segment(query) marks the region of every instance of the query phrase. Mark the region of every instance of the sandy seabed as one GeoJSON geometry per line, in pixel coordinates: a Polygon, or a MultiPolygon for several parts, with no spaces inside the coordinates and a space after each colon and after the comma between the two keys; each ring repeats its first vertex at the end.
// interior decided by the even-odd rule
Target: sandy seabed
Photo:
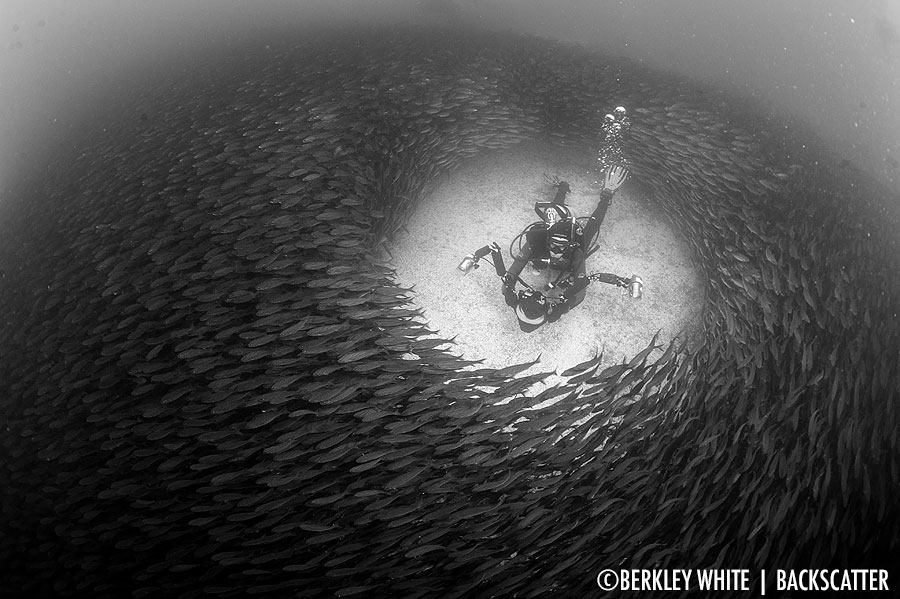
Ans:
{"type": "MultiPolygon", "coordinates": [[[[444,178],[420,204],[391,250],[399,285],[414,288],[411,294],[416,305],[422,309],[431,329],[444,338],[456,338],[449,351],[471,360],[483,360],[483,366],[499,368],[540,358],[540,363],[526,372],[562,371],[604,352],[604,364],[618,363],[644,349],[659,330],[658,343],[665,344],[677,336],[689,336],[699,325],[704,292],[702,275],[692,263],[688,247],[660,210],[643,200],[632,181],[626,181],[615,196],[599,234],[599,249],[588,258],[587,272],[612,272],[629,278],[634,272],[643,278],[643,298],[634,300],[626,289],[595,282],[588,287],[585,300],[557,320],[529,333],[520,330],[514,311],[504,302],[500,279],[488,260],[482,260],[479,268],[465,275],[456,268],[464,256],[495,240],[501,246],[507,267],[513,262],[509,253],[510,242],[529,224],[539,219],[533,209],[535,202],[551,200],[556,192],[544,175],[557,176],[572,186],[567,201],[576,216],[589,216],[600,199],[601,177],[592,154],[530,141],[506,150],[485,152],[444,178]]],[[[523,274],[535,279],[540,276],[527,265],[523,274]]]]}

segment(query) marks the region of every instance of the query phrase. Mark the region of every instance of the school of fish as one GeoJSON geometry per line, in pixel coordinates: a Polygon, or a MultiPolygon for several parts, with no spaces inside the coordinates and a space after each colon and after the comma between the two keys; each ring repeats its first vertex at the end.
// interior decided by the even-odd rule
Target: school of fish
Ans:
{"type": "Polygon", "coordinates": [[[265,60],[219,75],[176,82],[136,136],[83,148],[74,162],[22,197],[12,231],[0,244],[6,278],[0,293],[0,593],[5,597],[571,597],[600,596],[594,577],[604,568],[763,568],[892,567],[900,555],[900,344],[897,199],[856,171],[848,172],[810,135],[727,96],[626,61],[536,38],[514,34],[391,31],[345,39],[325,35],[270,50],[265,60]],[[633,175],[686,239],[707,281],[702,344],[649,345],[621,364],[601,369],[599,356],[564,373],[566,381],[531,398],[521,393],[546,375],[521,375],[530,363],[488,370],[439,348],[409,290],[397,286],[389,260],[390,243],[433,182],[479,152],[537,138],[595,153],[603,115],[617,105],[627,106],[633,124],[623,146],[633,175]],[[528,409],[552,397],[562,400],[538,411],[528,409]]]}

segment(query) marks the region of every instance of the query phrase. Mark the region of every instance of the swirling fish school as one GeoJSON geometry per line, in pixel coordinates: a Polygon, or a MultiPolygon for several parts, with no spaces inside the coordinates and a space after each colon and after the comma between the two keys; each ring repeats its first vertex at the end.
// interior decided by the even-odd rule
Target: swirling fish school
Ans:
{"type": "Polygon", "coordinates": [[[180,61],[139,133],[88,139],[68,161],[60,159],[14,209],[16,229],[0,234],[0,266],[7,274],[0,296],[0,591],[4,597],[462,597],[583,597],[597,592],[596,564],[648,563],[663,569],[685,564],[862,564],[872,569],[900,563],[900,519],[896,510],[900,451],[900,274],[895,263],[898,222],[880,191],[852,173],[829,178],[828,154],[809,144],[808,154],[786,158],[783,128],[623,60],[512,34],[390,30],[343,37],[328,31],[227,55],[229,68],[214,71],[205,61],[180,61]],[[685,239],[706,279],[703,340],[695,347],[671,343],[655,361],[649,351],[604,369],[598,356],[567,371],[568,381],[525,399],[529,365],[477,369],[440,347],[386,264],[383,252],[434,181],[486,148],[506,148],[530,138],[588,148],[597,143],[597,108],[620,103],[633,107],[635,119],[622,144],[635,176],[685,239]],[[803,163],[798,176],[779,176],[790,163],[803,163]],[[527,409],[558,396],[563,398],[540,411],[527,409]]]}

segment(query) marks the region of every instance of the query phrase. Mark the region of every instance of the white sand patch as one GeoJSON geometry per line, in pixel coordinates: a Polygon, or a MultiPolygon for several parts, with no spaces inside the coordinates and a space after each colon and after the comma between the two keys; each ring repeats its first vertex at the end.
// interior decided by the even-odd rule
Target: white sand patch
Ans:
{"type": "MultiPolygon", "coordinates": [[[[660,213],[636,195],[628,180],[614,198],[600,232],[600,248],[588,259],[587,272],[612,272],[629,278],[635,272],[644,279],[643,299],[633,300],[627,290],[601,283],[591,283],[584,301],[557,320],[527,334],[520,330],[513,310],[504,302],[499,278],[487,260],[481,260],[481,267],[465,276],[455,268],[464,256],[495,240],[502,248],[507,267],[512,265],[508,244],[528,224],[538,219],[533,210],[534,202],[552,199],[555,190],[545,181],[544,174],[555,175],[571,184],[567,202],[577,216],[590,215],[599,199],[600,186],[593,183],[599,178],[592,156],[573,149],[562,149],[530,142],[508,150],[485,152],[439,184],[432,194],[421,201],[408,225],[409,232],[400,236],[392,249],[399,285],[416,287],[412,294],[417,305],[423,308],[430,327],[446,338],[457,336],[453,351],[468,359],[484,359],[484,365],[499,368],[541,357],[541,362],[526,373],[551,370],[559,372],[588,359],[605,347],[605,365],[621,361],[644,349],[658,329],[662,344],[697,326],[703,301],[702,277],[692,264],[687,246],[660,213]]],[[[541,278],[527,266],[523,275],[541,278]]]]}

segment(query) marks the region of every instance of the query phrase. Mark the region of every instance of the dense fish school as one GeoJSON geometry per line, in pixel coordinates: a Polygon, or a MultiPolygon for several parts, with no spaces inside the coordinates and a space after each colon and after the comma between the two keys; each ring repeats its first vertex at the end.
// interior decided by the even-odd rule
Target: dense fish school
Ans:
{"type": "Polygon", "coordinates": [[[599,592],[594,578],[603,568],[701,568],[884,567],[898,564],[900,464],[900,334],[896,200],[858,172],[837,170],[838,160],[795,127],[755,114],[739,101],[617,59],[526,36],[390,31],[336,43],[326,36],[271,50],[222,74],[173,81],[131,136],[94,143],[42,185],[23,189],[0,242],[5,277],[0,294],[0,593],[5,597],[580,597],[599,592]],[[634,173],[688,241],[707,282],[703,343],[648,349],[612,368],[590,361],[565,372],[566,382],[529,399],[519,393],[542,376],[520,376],[528,364],[480,370],[440,349],[385,259],[394,236],[434,180],[480,151],[538,138],[595,152],[602,114],[617,104],[628,105],[634,122],[624,150],[634,173]],[[554,396],[563,400],[541,411],[521,411],[554,396]]]}

